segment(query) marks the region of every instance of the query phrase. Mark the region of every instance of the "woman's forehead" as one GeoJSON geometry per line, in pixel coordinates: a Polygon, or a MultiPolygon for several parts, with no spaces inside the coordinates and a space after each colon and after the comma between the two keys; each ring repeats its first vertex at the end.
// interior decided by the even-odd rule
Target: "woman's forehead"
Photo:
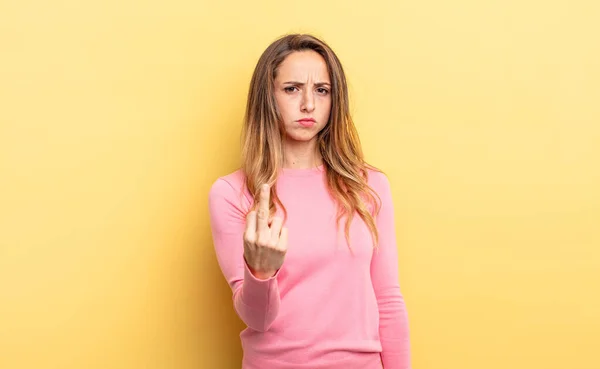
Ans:
{"type": "Polygon", "coordinates": [[[287,56],[278,68],[277,79],[288,81],[306,82],[306,80],[311,80],[315,82],[329,82],[329,75],[327,65],[323,57],[315,51],[309,50],[307,51],[297,51],[287,56]]]}

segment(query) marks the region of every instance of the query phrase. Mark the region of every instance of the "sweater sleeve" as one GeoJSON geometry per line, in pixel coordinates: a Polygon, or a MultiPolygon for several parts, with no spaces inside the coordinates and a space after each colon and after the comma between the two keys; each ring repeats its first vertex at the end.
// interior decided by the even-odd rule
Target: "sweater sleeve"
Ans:
{"type": "Polygon", "coordinates": [[[240,191],[235,189],[225,178],[219,178],[212,186],[209,193],[209,208],[212,236],[218,262],[224,276],[232,290],[234,308],[238,315],[249,328],[262,332],[268,330],[278,314],[280,302],[279,291],[277,281],[277,274],[266,280],[260,280],[252,275],[243,257],[243,236],[246,224],[245,212],[242,208],[240,191]]]}
{"type": "Polygon", "coordinates": [[[376,219],[379,235],[379,248],[375,250],[371,263],[371,277],[378,304],[380,320],[379,332],[382,349],[381,355],[384,369],[409,369],[411,365],[408,318],[405,302],[400,290],[398,267],[398,259],[393,205],[389,180],[384,173],[376,172],[372,174],[374,183],[373,187],[381,199],[381,209],[376,219]]]}

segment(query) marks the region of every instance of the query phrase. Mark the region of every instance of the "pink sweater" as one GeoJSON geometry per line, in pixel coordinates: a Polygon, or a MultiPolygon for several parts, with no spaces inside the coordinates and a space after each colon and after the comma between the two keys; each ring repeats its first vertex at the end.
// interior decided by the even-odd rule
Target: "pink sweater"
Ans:
{"type": "MultiPolygon", "coordinates": [[[[354,217],[350,232],[351,253],[344,236],[345,217],[340,222],[340,230],[336,236],[336,207],[326,188],[323,166],[311,169],[284,169],[277,182],[277,192],[288,213],[288,248],[283,267],[269,280],[259,280],[250,273],[243,257],[243,235],[245,228],[245,216],[253,201],[249,193],[240,191],[245,177],[240,170],[220,178],[212,185],[209,196],[210,219],[215,249],[220,267],[233,292],[233,302],[236,312],[248,327],[240,334],[243,350],[243,369],[382,369],[410,369],[410,351],[407,313],[399,285],[394,213],[389,181],[383,173],[369,171],[369,183],[382,199],[382,209],[376,220],[380,238],[379,251],[374,250],[368,228],[358,215],[354,217]]],[[[284,215],[279,208],[278,215],[284,215]]]]}

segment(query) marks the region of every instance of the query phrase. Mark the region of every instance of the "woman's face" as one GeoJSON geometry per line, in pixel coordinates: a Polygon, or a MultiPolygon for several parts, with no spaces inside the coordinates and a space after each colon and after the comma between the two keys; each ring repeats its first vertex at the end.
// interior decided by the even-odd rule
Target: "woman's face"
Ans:
{"type": "Polygon", "coordinates": [[[275,96],[278,108],[282,118],[287,139],[298,141],[309,141],[316,138],[317,134],[325,127],[329,119],[331,107],[331,84],[326,63],[322,56],[311,50],[294,52],[286,57],[279,67],[275,81],[275,96]]]}

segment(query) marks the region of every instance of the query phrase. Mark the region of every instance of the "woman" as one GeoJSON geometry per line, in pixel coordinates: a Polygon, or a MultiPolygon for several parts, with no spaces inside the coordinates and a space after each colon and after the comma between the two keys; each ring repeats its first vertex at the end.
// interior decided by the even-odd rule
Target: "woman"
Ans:
{"type": "Polygon", "coordinates": [[[242,166],[239,170],[215,181],[210,190],[209,205],[212,233],[219,265],[232,290],[235,310],[248,328],[241,333],[244,369],[406,369],[410,367],[408,322],[404,301],[399,288],[394,214],[389,182],[384,174],[365,162],[357,133],[349,113],[347,84],[340,61],[328,45],[313,36],[294,34],[278,39],[265,50],[258,62],[251,81],[243,132],[242,166]]]}

